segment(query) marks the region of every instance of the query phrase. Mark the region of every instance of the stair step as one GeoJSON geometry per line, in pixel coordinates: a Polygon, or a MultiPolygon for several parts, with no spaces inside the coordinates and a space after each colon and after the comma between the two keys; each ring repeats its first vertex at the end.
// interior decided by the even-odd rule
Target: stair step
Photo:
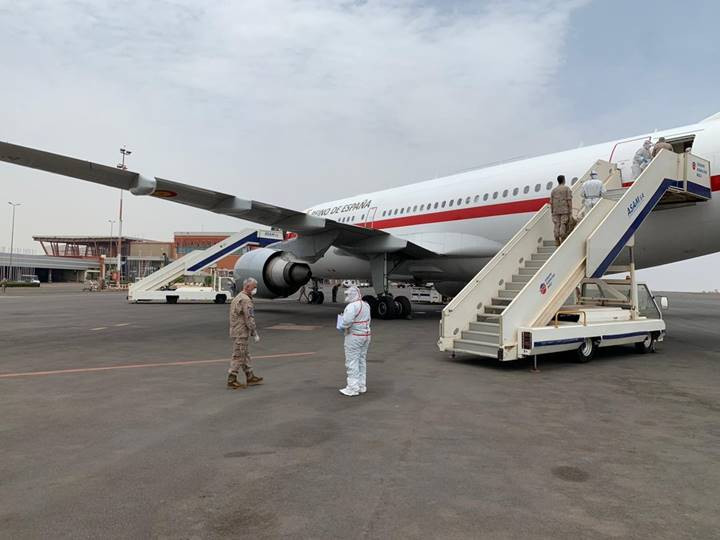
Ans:
{"type": "Polygon", "coordinates": [[[471,330],[461,332],[461,339],[466,340],[487,343],[493,343],[498,347],[500,342],[499,339],[500,337],[498,333],[479,332],[471,330]]]}
{"type": "Polygon", "coordinates": [[[501,316],[497,314],[487,313],[477,313],[477,323],[493,323],[497,324],[501,316]]]}
{"type": "MultiPolygon", "coordinates": [[[[503,297],[492,297],[491,302],[492,306],[505,307],[511,303],[512,299],[513,298],[503,297]]],[[[499,291],[502,292],[504,291],[499,291]]]]}
{"type": "Polygon", "coordinates": [[[546,247],[556,247],[556,244],[554,240],[549,240],[551,241],[546,240],[544,241],[543,242],[543,246],[546,247]]]}
{"type": "Polygon", "coordinates": [[[524,267],[525,268],[520,268],[518,271],[521,276],[525,275],[526,277],[527,275],[531,276],[535,274],[539,268],[532,267],[528,268],[524,267]]]}
{"type": "MultiPolygon", "coordinates": [[[[517,281],[513,280],[513,281],[506,283],[506,291],[519,291],[526,285],[524,284],[528,281],[517,281]]],[[[525,277],[530,277],[528,276],[522,276],[525,277]]]]}
{"type": "Polygon", "coordinates": [[[487,304],[484,308],[485,312],[485,314],[501,314],[504,310],[506,306],[487,306],[487,304]]]}
{"type": "Polygon", "coordinates": [[[531,260],[534,261],[546,261],[550,258],[551,254],[549,253],[537,253],[531,255],[531,260]]]}
{"type": "Polygon", "coordinates": [[[477,354],[493,358],[498,358],[499,343],[490,343],[478,341],[462,339],[456,339],[454,342],[454,351],[466,352],[472,354],[477,354]]]}
{"type": "Polygon", "coordinates": [[[504,298],[510,299],[514,298],[519,294],[520,290],[520,288],[516,288],[518,289],[508,289],[499,291],[499,297],[504,298]]]}
{"type": "Polygon", "coordinates": [[[525,268],[532,268],[537,269],[539,268],[543,265],[545,261],[537,260],[526,260],[525,263],[525,268]]]}
{"type": "Polygon", "coordinates": [[[469,330],[475,332],[481,332],[493,334],[499,334],[500,327],[498,323],[482,322],[469,322],[469,330]]]}
{"type": "Polygon", "coordinates": [[[554,253],[556,249],[554,245],[552,246],[542,246],[538,248],[538,253],[547,253],[551,254],[554,253]]]}
{"type": "Polygon", "coordinates": [[[524,274],[517,274],[512,276],[512,283],[520,284],[524,285],[531,280],[534,274],[535,273],[526,273],[524,274]]]}

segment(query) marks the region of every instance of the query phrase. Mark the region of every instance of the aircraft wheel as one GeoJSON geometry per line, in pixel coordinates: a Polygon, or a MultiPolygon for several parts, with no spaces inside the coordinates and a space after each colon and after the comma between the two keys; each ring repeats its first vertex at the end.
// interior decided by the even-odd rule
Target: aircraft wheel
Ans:
{"type": "Polygon", "coordinates": [[[324,301],[324,293],[321,291],[313,291],[315,290],[309,292],[308,299],[308,303],[311,304],[319,305],[323,303],[324,301]]]}
{"type": "Polygon", "coordinates": [[[378,316],[380,319],[387,320],[395,318],[397,314],[397,310],[395,302],[393,298],[389,296],[383,296],[378,299],[378,307],[377,305],[378,316]]]}
{"type": "Polygon", "coordinates": [[[412,306],[410,301],[407,297],[403,296],[395,297],[395,302],[399,309],[398,312],[398,318],[410,318],[412,314],[412,306]]]}
{"type": "Polygon", "coordinates": [[[371,311],[371,317],[378,317],[378,306],[379,302],[376,297],[370,295],[362,296],[362,300],[366,302],[369,306],[371,311]]]}
{"type": "Polygon", "coordinates": [[[597,347],[596,342],[590,338],[586,338],[581,346],[577,349],[576,354],[576,361],[580,363],[586,363],[590,361],[594,357],[597,347]]]}
{"type": "Polygon", "coordinates": [[[635,347],[637,352],[643,354],[651,353],[655,351],[656,340],[654,335],[648,334],[645,339],[641,342],[635,343],[635,347]]]}

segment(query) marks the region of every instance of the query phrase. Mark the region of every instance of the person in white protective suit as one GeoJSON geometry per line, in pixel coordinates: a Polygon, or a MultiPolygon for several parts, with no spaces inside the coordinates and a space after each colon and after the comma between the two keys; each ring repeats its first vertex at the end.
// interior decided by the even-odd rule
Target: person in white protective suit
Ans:
{"type": "Polygon", "coordinates": [[[583,217],[593,208],[606,192],[606,189],[599,177],[597,172],[593,170],[590,174],[590,177],[581,185],[581,195],[583,206],[583,217]]]}
{"type": "Polygon", "coordinates": [[[651,149],[652,145],[651,141],[647,138],[644,142],[642,147],[636,152],[633,160],[632,169],[633,179],[636,179],[642,172],[652,159],[651,149]]]}
{"type": "Polygon", "coordinates": [[[342,315],[342,326],[344,333],[345,364],[347,373],[347,382],[346,387],[339,390],[343,394],[347,396],[356,396],[366,392],[366,365],[367,355],[371,339],[371,311],[369,305],[362,300],[361,293],[357,287],[353,286],[345,290],[345,300],[347,304],[342,315]]]}

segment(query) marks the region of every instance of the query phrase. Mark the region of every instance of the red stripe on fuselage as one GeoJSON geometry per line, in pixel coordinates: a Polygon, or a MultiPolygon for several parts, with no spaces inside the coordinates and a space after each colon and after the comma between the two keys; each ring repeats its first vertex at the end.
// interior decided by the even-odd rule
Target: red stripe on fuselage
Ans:
{"type": "MultiPolygon", "coordinates": [[[[414,215],[388,218],[374,221],[369,227],[375,229],[383,229],[452,221],[528,213],[537,211],[548,202],[549,198],[542,198],[473,207],[414,215]]],[[[711,176],[711,188],[713,192],[720,191],[720,175],[711,176]]],[[[631,183],[623,183],[624,188],[633,184],[631,183]]]]}
{"type": "Polygon", "coordinates": [[[435,212],[430,213],[377,220],[373,223],[372,228],[381,229],[450,221],[470,219],[535,212],[548,202],[548,198],[543,198],[480,206],[435,212]]]}

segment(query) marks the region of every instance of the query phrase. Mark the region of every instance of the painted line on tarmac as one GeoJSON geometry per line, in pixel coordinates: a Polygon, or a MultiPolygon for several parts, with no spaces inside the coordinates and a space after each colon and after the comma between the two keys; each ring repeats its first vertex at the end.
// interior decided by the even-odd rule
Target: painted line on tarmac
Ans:
{"type": "Polygon", "coordinates": [[[108,328],[106,327],[94,327],[96,328],[91,328],[91,331],[95,331],[104,330],[108,328]]]}
{"type": "MultiPolygon", "coordinates": [[[[65,369],[61,370],[10,373],[0,374],[0,379],[4,379],[24,377],[56,375],[57,374],[81,373],[116,370],[159,367],[180,366],[229,362],[229,358],[221,358],[223,359],[202,360],[167,362],[160,362],[141,364],[136,364],[82,368],[65,369]]],[[[284,353],[268,355],[262,355],[252,356],[253,359],[284,358],[310,356],[316,354],[315,352],[300,352],[296,353],[284,353]]]]}

